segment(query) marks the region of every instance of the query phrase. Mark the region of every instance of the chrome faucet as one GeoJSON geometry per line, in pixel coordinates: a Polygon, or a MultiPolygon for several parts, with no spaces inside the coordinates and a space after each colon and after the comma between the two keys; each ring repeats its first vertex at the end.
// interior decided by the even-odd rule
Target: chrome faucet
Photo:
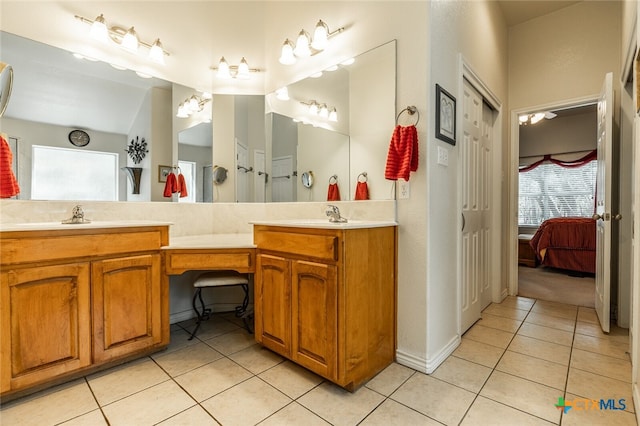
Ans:
{"type": "Polygon", "coordinates": [[[345,223],[347,222],[347,218],[342,217],[341,215],[338,207],[334,205],[328,205],[325,213],[329,217],[329,221],[333,223],[345,223]]]}
{"type": "Polygon", "coordinates": [[[85,219],[84,216],[84,212],[81,205],[76,205],[72,210],[72,216],[70,219],[64,220],[61,222],[64,224],[73,224],[90,223],[90,220],[85,219]]]}

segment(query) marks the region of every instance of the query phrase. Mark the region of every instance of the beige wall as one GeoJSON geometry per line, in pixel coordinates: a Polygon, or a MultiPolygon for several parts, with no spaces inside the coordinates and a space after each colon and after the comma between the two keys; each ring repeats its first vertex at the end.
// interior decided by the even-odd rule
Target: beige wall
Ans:
{"type": "Polygon", "coordinates": [[[509,28],[509,108],[514,110],[599,94],[606,72],[613,72],[614,82],[620,80],[621,3],[608,1],[584,1],[545,16],[509,28]]]}

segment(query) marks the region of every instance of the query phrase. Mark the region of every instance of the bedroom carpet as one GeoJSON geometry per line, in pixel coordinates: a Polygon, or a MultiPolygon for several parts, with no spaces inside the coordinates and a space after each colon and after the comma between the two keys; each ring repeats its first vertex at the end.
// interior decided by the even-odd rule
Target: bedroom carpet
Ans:
{"type": "Polygon", "coordinates": [[[519,266],[518,271],[519,275],[518,280],[518,296],[594,308],[595,304],[595,277],[591,275],[583,277],[569,276],[569,272],[547,267],[540,267],[534,268],[519,266]]]}

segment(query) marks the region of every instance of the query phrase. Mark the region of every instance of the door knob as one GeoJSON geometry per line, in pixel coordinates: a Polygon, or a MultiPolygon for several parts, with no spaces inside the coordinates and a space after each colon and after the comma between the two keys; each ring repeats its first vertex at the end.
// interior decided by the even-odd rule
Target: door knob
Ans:
{"type": "Polygon", "coordinates": [[[597,214],[594,214],[592,217],[592,219],[597,221],[598,220],[603,219],[601,215],[597,214]]]}
{"type": "Polygon", "coordinates": [[[613,215],[613,219],[618,221],[622,219],[622,215],[618,213],[618,215],[617,213],[614,217],[613,215]]]}

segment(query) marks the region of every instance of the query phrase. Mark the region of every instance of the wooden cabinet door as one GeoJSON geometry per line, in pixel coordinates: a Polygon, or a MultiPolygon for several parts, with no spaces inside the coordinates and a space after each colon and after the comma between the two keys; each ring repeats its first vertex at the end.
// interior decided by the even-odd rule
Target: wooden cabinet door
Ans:
{"type": "Polygon", "coordinates": [[[291,262],[284,258],[260,253],[257,257],[254,293],[255,327],[255,339],[266,347],[289,358],[291,351],[291,262]]]}
{"type": "Polygon", "coordinates": [[[160,343],[162,339],[161,307],[161,259],[159,254],[153,254],[110,259],[92,263],[92,274],[93,338],[94,362],[102,362],[134,353],[160,343]]]}
{"type": "Polygon", "coordinates": [[[2,392],[43,382],[58,375],[90,365],[91,359],[90,275],[88,262],[53,266],[38,267],[10,270],[0,275],[0,289],[3,309],[0,315],[0,353],[1,357],[0,372],[0,388],[2,392]]]}
{"type": "Polygon", "coordinates": [[[304,261],[292,261],[292,360],[323,376],[333,380],[337,380],[337,355],[338,351],[337,332],[337,320],[338,316],[337,305],[337,270],[335,266],[304,261]]]}

